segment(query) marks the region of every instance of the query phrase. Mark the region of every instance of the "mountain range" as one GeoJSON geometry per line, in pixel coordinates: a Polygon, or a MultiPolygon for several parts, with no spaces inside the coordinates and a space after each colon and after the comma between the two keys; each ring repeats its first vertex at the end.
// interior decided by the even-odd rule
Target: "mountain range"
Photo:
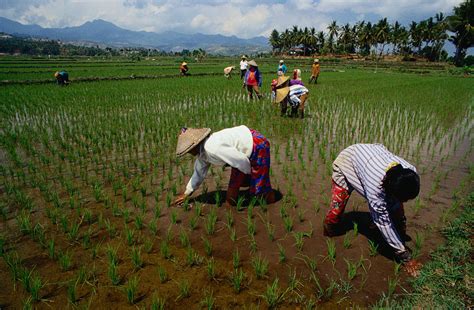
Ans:
{"type": "Polygon", "coordinates": [[[212,54],[233,55],[243,53],[252,53],[269,51],[270,47],[268,43],[268,38],[261,36],[248,39],[244,39],[234,36],[214,35],[210,35],[198,33],[194,34],[187,34],[170,31],[159,33],[140,31],[133,31],[121,28],[110,22],[99,19],[93,21],[89,21],[79,26],[60,28],[44,28],[38,25],[25,25],[15,21],[0,16],[0,32],[16,35],[37,37],[63,41],[68,43],[83,44],[85,45],[93,43],[113,47],[137,47],[152,48],[167,51],[180,51],[184,49],[192,50],[201,48],[212,54]]]}

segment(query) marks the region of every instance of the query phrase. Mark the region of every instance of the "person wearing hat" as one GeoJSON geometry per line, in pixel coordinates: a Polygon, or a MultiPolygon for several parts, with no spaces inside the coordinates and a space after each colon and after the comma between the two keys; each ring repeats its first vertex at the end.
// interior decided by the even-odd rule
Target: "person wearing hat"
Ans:
{"type": "Polygon", "coordinates": [[[182,65],[181,63],[179,70],[180,68],[180,73],[182,76],[186,76],[190,74],[188,73],[189,69],[186,62],[182,62],[182,65]]]}
{"type": "Polygon", "coordinates": [[[245,55],[242,55],[240,63],[240,75],[241,81],[245,75],[247,71],[248,65],[247,59],[245,55]]]}
{"type": "Polygon", "coordinates": [[[232,205],[236,204],[240,187],[249,186],[249,192],[253,195],[264,198],[267,203],[273,203],[275,199],[275,194],[271,186],[269,173],[270,167],[270,143],[262,134],[257,131],[243,125],[225,129],[211,134],[211,128],[182,128],[178,140],[176,152],[178,158],[188,153],[197,157],[194,167],[194,171],[183,194],[178,195],[174,203],[181,204],[202,184],[211,164],[224,166],[229,165],[232,169],[226,197],[226,202],[232,205]]]}
{"type": "Polygon", "coordinates": [[[284,62],[284,60],[280,60],[279,63],[279,65],[277,71],[277,75],[280,76],[285,75],[287,71],[287,67],[284,62]]]}
{"type": "Polygon", "coordinates": [[[276,102],[280,103],[281,111],[281,116],[285,116],[287,112],[288,103],[291,107],[291,112],[290,116],[296,116],[298,111],[300,118],[304,118],[304,113],[305,103],[308,97],[309,91],[306,87],[302,85],[296,84],[297,85],[288,86],[280,88],[276,90],[276,102]]]}
{"type": "Polygon", "coordinates": [[[300,85],[304,86],[304,84],[301,79],[301,70],[299,69],[294,69],[293,73],[293,77],[289,82],[289,86],[298,85],[300,85]]]}
{"type": "Polygon", "coordinates": [[[68,85],[69,83],[68,73],[64,70],[59,72],[57,70],[54,75],[55,77],[58,85],[63,86],[68,85]]]}
{"type": "Polygon", "coordinates": [[[281,76],[276,79],[273,79],[271,85],[271,95],[272,103],[276,103],[276,98],[277,90],[284,87],[287,87],[289,82],[289,77],[285,76],[281,76]]]}
{"type": "Polygon", "coordinates": [[[224,75],[228,80],[231,76],[232,71],[235,69],[235,66],[228,66],[230,67],[226,67],[224,70],[224,75]]]}
{"type": "Polygon", "coordinates": [[[249,98],[251,99],[253,98],[253,94],[254,92],[259,100],[262,96],[259,91],[259,87],[261,87],[262,83],[262,77],[258,68],[258,67],[257,63],[253,60],[252,60],[247,63],[249,67],[245,75],[244,80],[244,85],[246,85],[248,92],[249,98]]]}
{"type": "Polygon", "coordinates": [[[409,274],[416,276],[421,265],[412,258],[409,250],[404,243],[406,237],[406,219],[404,214],[403,203],[418,196],[420,188],[420,179],[415,167],[403,159],[389,152],[383,144],[353,144],[342,151],[333,162],[332,187],[332,196],[329,210],[324,221],[324,235],[331,237],[345,233],[342,220],[344,210],[352,191],[355,190],[367,200],[370,214],[375,225],[379,230],[385,240],[392,248],[396,258],[404,264],[409,274]]]}
{"type": "Polygon", "coordinates": [[[311,76],[309,82],[310,85],[312,81],[313,82],[315,83],[313,84],[317,84],[317,82],[320,72],[320,68],[319,59],[314,59],[311,70],[311,76]]]}

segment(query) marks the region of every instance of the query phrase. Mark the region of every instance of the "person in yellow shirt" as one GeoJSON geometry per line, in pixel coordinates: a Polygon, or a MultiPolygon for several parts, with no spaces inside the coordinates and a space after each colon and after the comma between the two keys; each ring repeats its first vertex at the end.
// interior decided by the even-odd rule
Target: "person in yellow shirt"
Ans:
{"type": "Polygon", "coordinates": [[[317,84],[317,82],[320,72],[320,68],[319,59],[314,59],[314,61],[312,65],[311,72],[311,76],[309,82],[310,83],[314,82],[314,84],[317,84]]]}

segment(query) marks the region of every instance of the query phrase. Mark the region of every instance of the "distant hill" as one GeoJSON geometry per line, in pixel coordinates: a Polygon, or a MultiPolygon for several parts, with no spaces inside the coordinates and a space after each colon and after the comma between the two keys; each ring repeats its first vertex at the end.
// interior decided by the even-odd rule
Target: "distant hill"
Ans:
{"type": "Polygon", "coordinates": [[[38,25],[25,25],[0,16],[0,32],[17,35],[41,37],[46,38],[70,42],[94,42],[98,44],[116,47],[137,47],[154,48],[166,51],[180,51],[184,49],[191,50],[201,48],[205,50],[209,53],[218,53],[226,55],[245,53],[252,53],[269,51],[270,47],[268,43],[268,39],[262,36],[249,39],[243,39],[235,36],[209,35],[199,33],[195,34],[186,34],[170,31],[161,33],[157,33],[142,31],[133,31],[121,28],[109,22],[100,19],[87,22],[80,26],[75,27],[55,28],[44,28],[38,25]]]}

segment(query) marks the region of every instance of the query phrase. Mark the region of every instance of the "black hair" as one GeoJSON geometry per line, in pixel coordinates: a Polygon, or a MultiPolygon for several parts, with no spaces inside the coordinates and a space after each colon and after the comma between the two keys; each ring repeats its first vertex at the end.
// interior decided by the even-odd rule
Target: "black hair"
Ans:
{"type": "Polygon", "coordinates": [[[402,202],[404,202],[413,199],[418,196],[420,189],[420,180],[419,176],[416,172],[412,170],[407,168],[403,168],[402,165],[398,164],[387,171],[385,177],[382,182],[382,186],[388,196],[394,197],[402,202]]]}

